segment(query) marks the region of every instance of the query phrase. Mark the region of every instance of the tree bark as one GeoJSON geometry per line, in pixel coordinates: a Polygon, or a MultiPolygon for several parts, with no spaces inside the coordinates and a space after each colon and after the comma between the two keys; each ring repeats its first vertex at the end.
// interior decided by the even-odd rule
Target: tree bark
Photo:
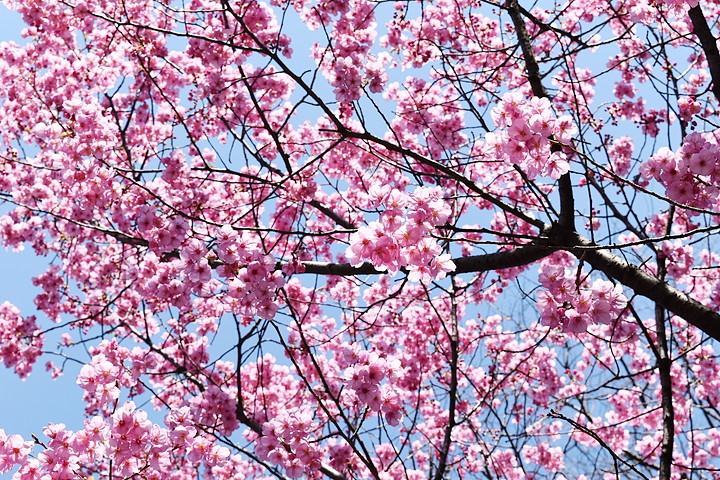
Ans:
{"type": "Polygon", "coordinates": [[[716,98],[720,101],[720,52],[717,45],[717,40],[711,31],[700,5],[696,5],[688,10],[693,27],[693,31],[699,40],[707,61],[712,79],[712,91],[716,98]]]}

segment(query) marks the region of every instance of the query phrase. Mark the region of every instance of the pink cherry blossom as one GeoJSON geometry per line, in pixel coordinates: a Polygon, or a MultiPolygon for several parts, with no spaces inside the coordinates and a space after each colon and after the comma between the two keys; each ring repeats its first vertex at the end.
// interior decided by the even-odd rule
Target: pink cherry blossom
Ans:
{"type": "MultiPolygon", "coordinates": [[[[21,37],[0,43],[0,240],[10,255],[23,250],[34,259],[2,270],[9,282],[43,262],[23,297],[0,299],[0,359],[20,377],[73,378],[85,420],[56,419],[34,432],[0,432],[0,472],[18,479],[141,478],[184,480],[198,478],[426,479],[431,478],[714,478],[720,466],[719,392],[720,256],[717,252],[720,183],[716,32],[720,2],[687,0],[534,2],[307,0],[153,2],[148,0],[60,2],[37,0],[5,3],[24,26],[21,37]]],[[[12,410],[5,419],[26,418],[29,413],[12,410]]]]}

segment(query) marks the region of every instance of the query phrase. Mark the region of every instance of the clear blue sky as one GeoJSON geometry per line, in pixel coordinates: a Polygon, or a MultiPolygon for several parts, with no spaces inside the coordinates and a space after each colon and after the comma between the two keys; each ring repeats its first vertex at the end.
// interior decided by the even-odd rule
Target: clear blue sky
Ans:
{"type": "MultiPolygon", "coordinates": [[[[18,433],[29,439],[31,434],[41,435],[41,428],[50,422],[63,423],[74,429],[82,425],[82,391],[75,383],[75,374],[69,374],[56,381],[52,381],[44,369],[44,364],[37,364],[35,370],[26,381],[19,380],[12,370],[7,369],[0,363],[0,426],[7,434],[18,433]]],[[[49,259],[35,257],[31,249],[18,253],[10,252],[0,245],[0,302],[9,301],[21,309],[24,316],[35,313],[33,299],[38,290],[31,283],[32,277],[43,272],[49,259]]],[[[24,25],[19,15],[0,4],[0,41],[13,40],[21,44],[20,32],[24,25]]],[[[7,207],[0,205],[0,212],[5,212],[7,207]]]]}

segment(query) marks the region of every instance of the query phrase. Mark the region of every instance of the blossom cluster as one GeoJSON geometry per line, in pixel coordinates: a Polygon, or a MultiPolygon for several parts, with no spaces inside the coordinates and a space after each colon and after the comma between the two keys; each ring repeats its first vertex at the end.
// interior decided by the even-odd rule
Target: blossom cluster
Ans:
{"type": "Polygon", "coordinates": [[[193,425],[198,423],[194,418],[193,413],[193,408],[187,405],[176,409],[166,416],[165,422],[168,427],[168,437],[171,443],[178,451],[178,453],[186,453],[190,462],[196,462],[204,460],[207,466],[211,468],[225,464],[228,459],[230,452],[228,448],[213,443],[213,437],[204,435],[200,430],[193,425]]]}
{"type": "MultiPolygon", "coordinates": [[[[208,469],[226,464],[230,453],[227,448],[216,445],[193,428],[182,424],[174,424],[168,429],[152,422],[145,411],[136,408],[134,402],[125,402],[108,418],[97,416],[85,420],[83,430],[69,431],[64,424],[50,424],[42,431],[50,440],[42,444],[46,447],[37,457],[25,461],[15,476],[24,480],[47,478],[62,480],[76,479],[82,471],[96,472],[104,475],[128,477],[143,471],[145,478],[157,479],[164,478],[177,469],[173,453],[185,453],[194,465],[199,466],[202,461],[208,469]]],[[[30,452],[30,444],[14,436],[6,439],[4,445],[13,451],[18,459],[0,455],[1,459],[7,462],[19,460],[30,452]]]]}
{"type": "Polygon", "coordinates": [[[138,272],[142,274],[144,289],[154,302],[163,301],[187,311],[192,308],[191,294],[209,297],[221,291],[225,282],[222,299],[228,311],[248,317],[256,316],[267,319],[273,318],[279,307],[275,299],[276,290],[285,283],[281,273],[276,271],[276,262],[273,256],[265,254],[256,240],[245,233],[240,233],[228,225],[216,229],[211,242],[191,237],[178,250],[178,258],[169,257],[164,254],[160,256],[152,252],[146,255],[138,272]]]}
{"type": "Polygon", "coordinates": [[[188,402],[189,407],[193,410],[195,422],[203,425],[206,431],[216,431],[223,435],[229,436],[240,427],[240,423],[237,418],[237,413],[236,408],[237,404],[236,395],[234,390],[224,389],[212,384],[202,394],[195,397],[188,402]]]}
{"type": "Polygon", "coordinates": [[[280,273],[275,271],[276,265],[275,259],[270,255],[265,254],[256,241],[251,240],[245,235],[237,232],[226,224],[217,231],[215,252],[218,258],[223,264],[217,268],[218,275],[227,279],[227,292],[231,306],[233,312],[247,316],[258,316],[265,319],[272,319],[279,308],[274,296],[278,288],[283,285],[284,281],[280,273]]]}
{"type": "Polygon", "coordinates": [[[661,251],[667,260],[666,265],[667,274],[680,282],[687,283],[691,283],[693,278],[687,278],[690,275],[695,262],[693,254],[695,249],[690,245],[686,245],[678,240],[673,241],[665,241],[661,246],[661,251]]]}
{"type": "Polygon", "coordinates": [[[366,84],[372,93],[381,92],[388,78],[384,68],[389,58],[386,54],[377,57],[369,52],[377,34],[373,3],[363,0],[351,0],[347,2],[341,1],[325,2],[334,6],[322,10],[316,7],[308,8],[304,14],[311,28],[317,28],[322,23],[329,23],[333,15],[340,14],[340,18],[334,22],[331,33],[332,49],[330,50],[317,44],[313,48],[313,57],[318,61],[320,68],[332,87],[336,98],[341,103],[349,103],[359,99],[362,94],[362,89],[366,84]]]}
{"type": "Polygon", "coordinates": [[[528,102],[519,91],[512,91],[505,94],[497,106],[492,109],[491,114],[497,128],[502,130],[486,134],[485,149],[494,157],[521,168],[530,179],[534,179],[539,175],[556,179],[569,171],[569,163],[565,153],[552,148],[553,142],[564,144],[570,143],[573,134],[577,131],[571,117],[566,115],[555,118],[549,101],[545,98],[534,97],[528,102]]]}
{"type": "Polygon", "coordinates": [[[94,358],[92,362],[84,365],[81,370],[77,380],[79,386],[87,392],[85,396],[89,404],[85,407],[95,410],[100,406],[114,401],[118,399],[120,392],[117,381],[118,372],[119,368],[105,359],[104,354],[94,358]]]}
{"type": "Polygon", "coordinates": [[[293,412],[282,412],[271,420],[264,423],[263,428],[263,436],[256,441],[256,453],[260,459],[268,461],[285,469],[289,477],[298,478],[307,473],[316,471],[321,467],[320,454],[312,443],[308,441],[310,434],[316,427],[309,413],[297,411],[293,412]]]}
{"type": "Polygon", "coordinates": [[[634,148],[633,140],[628,136],[623,136],[613,140],[613,144],[608,147],[608,154],[611,160],[611,168],[614,173],[622,177],[626,176],[629,172],[631,167],[632,155],[634,148]]]}
{"type": "Polygon", "coordinates": [[[86,412],[90,414],[97,412],[105,412],[109,406],[117,401],[120,395],[120,388],[131,390],[136,394],[142,393],[145,389],[137,380],[154,362],[154,357],[141,347],[136,347],[131,350],[118,344],[117,339],[103,341],[96,347],[91,348],[92,360],[81,368],[77,378],[77,384],[84,390],[83,399],[86,403],[86,412]]]}
{"type": "Polygon", "coordinates": [[[581,333],[586,331],[588,326],[592,324],[609,324],[618,318],[627,304],[627,299],[622,292],[622,287],[605,280],[595,279],[589,287],[578,281],[576,272],[570,271],[561,265],[544,263],[539,274],[539,280],[544,290],[539,291],[537,303],[541,316],[542,324],[553,328],[558,327],[567,332],[581,333]]]}
{"type": "Polygon", "coordinates": [[[712,135],[705,135],[694,132],[684,138],[682,146],[675,152],[666,147],[662,147],[641,166],[640,172],[646,185],[651,180],[657,181],[665,187],[667,197],[676,202],[698,208],[707,209],[714,208],[720,193],[720,149],[716,138],[712,135]]]}
{"type": "Polygon", "coordinates": [[[6,368],[14,368],[15,373],[22,378],[28,377],[33,365],[42,352],[44,337],[37,324],[34,316],[23,317],[18,308],[6,301],[0,304],[0,357],[6,368]]]}
{"type": "Polygon", "coordinates": [[[442,159],[450,153],[458,150],[469,141],[464,131],[466,124],[463,110],[456,100],[458,93],[452,86],[444,86],[439,83],[426,81],[422,79],[409,77],[402,85],[396,82],[387,86],[384,95],[386,100],[397,102],[396,115],[393,126],[402,137],[408,146],[415,142],[420,152],[427,148],[427,154],[434,159],[442,159]],[[421,147],[417,138],[420,134],[424,135],[426,146],[421,147]]]}
{"type": "Polygon", "coordinates": [[[562,447],[553,447],[547,442],[540,442],[536,445],[525,445],[522,450],[523,455],[526,459],[526,461],[542,466],[550,472],[560,472],[565,469],[564,458],[564,453],[562,447]]]}
{"type": "Polygon", "coordinates": [[[345,369],[345,377],[348,387],[354,391],[359,401],[375,412],[382,412],[388,424],[392,426],[397,426],[402,418],[402,406],[400,397],[392,386],[398,379],[401,369],[400,360],[384,358],[376,353],[362,350],[356,346],[345,346],[343,350],[343,358],[339,365],[351,364],[345,369]],[[385,378],[389,383],[380,385],[385,378]]]}
{"type": "Polygon", "coordinates": [[[371,187],[369,194],[376,206],[382,205],[385,209],[378,220],[360,228],[350,236],[349,246],[346,253],[353,265],[358,266],[367,260],[379,269],[384,269],[393,274],[406,266],[411,281],[427,282],[433,279],[439,279],[455,269],[449,254],[443,254],[440,245],[430,236],[431,228],[445,224],[451,213],[451,207],[443,200],[441,188],[435,187],[418,187],[411,195],[385,185],[371,187]]]}
{"type": "Polygon", "coordinates": [[[0,429],[0,474],[4,474],[10,471],[15,465],[22,464],[26,461],[28,455],[32,449],[32,442],[27,442],[19,435],[7,435],[3,429],[0,429]]]}

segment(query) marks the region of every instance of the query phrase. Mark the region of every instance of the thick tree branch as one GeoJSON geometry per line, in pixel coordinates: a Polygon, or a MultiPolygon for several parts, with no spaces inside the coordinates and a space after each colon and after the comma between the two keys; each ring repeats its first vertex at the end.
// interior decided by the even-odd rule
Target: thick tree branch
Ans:
{"type": "MultiPolygon", "coordinates": [[[[501,251],[488,254],[454,258],[456,269],[453,273],[459,274],[464,273],[478,273],[528,265],[545,257],[557,250],[557,248],[539,245],[530,245],[516,248],[511,250],[501,251]]],[[[357,267],[347,263],[317,262],[301,262],[305,268],[304,273],[347,276],[380,274],[387,272],[384,270],[378,270],[371,264],[367,262],[357,267]]],[[[278,268],[283,267],[280,262],[278,268]]]]}
{"type": "Polygon", "coordinates": [[[672,471],[672,459],[675,433],[674,426],[673,388],[671,376],[671,371],[672,361],[669,354],[668,345],[667,334],[665,322],[665,309],[656,303],[655,313],[658,357],[657,356],[658,374],[661,386],[661,404],[663,416],[663,427],[658,480],[670,480],[672,471]]]}
{"type": "MultiPolygon", "coordinates": [[[[457,274],[490,271],[527,265],[543,258],[557,250],[568,250],[578,258],[589,263],[595,269],[604,273],[640,295],[652,300],[664,308],[679,316],[711,337],[720,341],[720,314],[690,297],[684,293],[644,271],[639,267],[606,250],[578,234],[573,234],[570,238],[562,239],[551,238],[546,244],[530,245],[484,255],[454,258],[457,274]],[[553,240],[561,240],[558,244],[553,240]]],[[[305,273],[351,276],[386,273],[375,269],[369,262],[357,267],[344,263],[304,262],[305,273]]]]}
{"type": "Polygon", "coordinates": [[[452,297],[451,322],[450,329],[445,332],[448,336],[450,351],[449,365],[450,371],[450,382],[448,396],[447,424],[445,428],[443,443],[439,453],[439,462],[437,470],[433,476],[434,480],[441,480],[445,477],[448,466],[447,462],[453,440],[452,437],[453,430],[457,423],[455,416],[456,415],[458,380],[459,346],[457,307],[455,302],[456,296],[456,286],[453,278],[453,287],[454,291],[452,297]]]}
{"type": "MultiPolygon", "coordinates": [[[[528,80],[534,96],[549,99],[550,97],[542,82],[542,76],[533,49],[531,39],[521,14],[521,8],[517,0],[507,0],[506,6],[515,28],[519,44],[523,53],[528,80]]],[[[574,196],[569,173],[565,173],[558,181],[558,190],[560,201],[560,212],[558,220],[558,224],[569,231],[574,230],[574,196]]],[[[562,148],[557,142],[553,142],[551,149],[553,153],[561,152],[562,148]]]]}
{"type": "Polygon", "coordinates": [[[676,289],[667,283],[647,273],[635,265],[630,264],[620,257],[608,251],[600,249],[589,240],[577,234],[573,247],[567,249],[577,257],[587,262],[594,268],[604,273],[632,290],[637,294],[645,297],[655,302],[664,308],[681,317],[692,325],[700,329],[709,336],[720,341],[720,314],[676,289]]]}
{"type": "Polygon", "coordinates": [[[697,5],[689,9],[689,15],[693,25],[693,30],[698,39],[705,54],[708,64],[712,80],[712,91],[717,99],[720,101],[720,52],[717,46],[717,40],[712,33],[700,5],[697,5]]]}
{"type": "Polygon", "coordinates": [[[531,40],[523,19],[521,15],[520,8],[517,0],[507,0],[506,7],[514,25],[519,44],[523,53],[523,57],[525,61],[527,75],[533,94],[537,97],[550,98],[542,82],[540,71],[536,58],[533,52],[531,40]]]}
{"type": "MultiPolygon", "coordinates": [[[[558,250],[565,250],[572,253],[578,258],[589,263],[595,269],[616,280],[636,293],[649,299],[684,319],[692,325],[700,329],[710,337],[720,341],[720,314],[690,297],[667,283],[645,272],[639,267],[628,262],[576,233],[569,234],[560,228],[562,236],[551,233],[546,237],[542,237],[534,244],[488,254],[463,257],[452,259],[456,266],[455,274],[476,273],[528,265],[545,257],[558,250]]],[[[356,267],[348,263],[318,262],[301,262],[305,270],[301,273],[348,276],[382,274],[385,270],[378,270],[368,262],[356,267]]],[[[145,240],[131,237],[116,231],[104,231],[121,242],[133,245],[148,245],[145,240]]],[[[281,269],[285,263],[279,261],[276,268],[281,269]]]]}
{"type": "Polygon", "coordinates": [[[339,225],[349,230],[353,230],[357,228],[356,226],[346,220],[336,213],[331,209],[316,200],[312,200],[307,203],[312,206],[334,221],[339,225]]]}
{"type": "MultiPolygon", "coordinates": [[[[661,405],[663,416],[663,424],[661,448],[658,480],[670,480],[672,473],[672,466],[675,430],[674,423],[673,388],[671,376],[672,361],[669,353],[666,323],[666,310],[656,302],[655,307],[655,317],[657,344],[655,349],[658,372],[661,388],[661,405]]],[[[665,282],[667,272],[665,255],[656,254],[657,262],[657,273],[656,277],[660,282],[665,282]]],[[[668,234],[671,228],[671,221],[668,221],[666,230],[668,234]]]]}

